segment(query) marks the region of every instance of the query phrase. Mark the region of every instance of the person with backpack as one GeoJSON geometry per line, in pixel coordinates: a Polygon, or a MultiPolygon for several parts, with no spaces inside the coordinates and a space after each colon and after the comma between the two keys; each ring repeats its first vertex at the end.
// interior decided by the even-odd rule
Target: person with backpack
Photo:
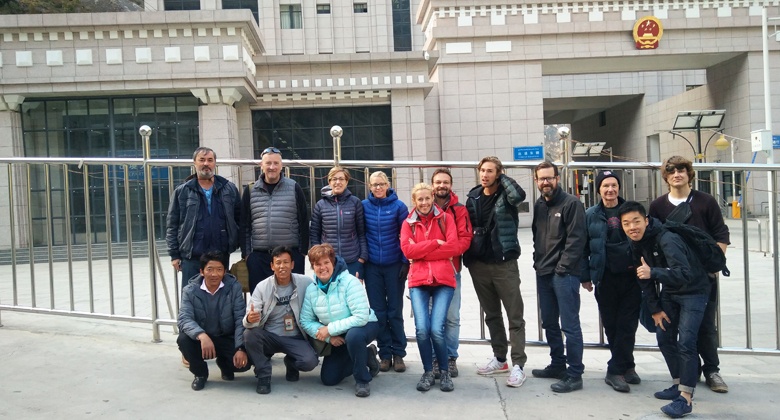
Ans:
{"type": "Polygon", "coordinates": [[[647,215],[645,209],[639,202],[627,201],[618,209],[621,225],[632,244],[636,274],[641,287],[648,297],[648,306],[656,326],[656,339],[673,381],[672,386],[654,394],[657,399],[673,401],[660,409],[673,419],[692,413],[692,399],[698,379],[697,335],[706,309],[710,288],[708,273],[694,252],[681,236],[665,228],[659,220],[647,215]],[[656,292],[660,286],[660,295],[656,292]]]}
{"type": "MultiPolygon", "coordinates": [[[[649,216],[657,218],[663,223],[671,221],[698,227],[711,236],[718,244],[725,255],[727,245],[730,244],[730,234],[716,199],[709,194],[692,189],[695,173],[690,160],[680,156],[671,156],[662,167],[662,176],[669,188],[669,193],[662,195],[652,202],[649,207],[649,216]]],[[[718,335],[716,321],[719,297],[718,276],[713,272],[710,277],[711,289],[707,309],[699,331],[698,344],[698,353],[702,360],[700,370],[704,375],[706,383],[713,392],[726,393],[729,389],[720,373],[718,352],[718,335]]]]}
{"type": "Polygon", "coordinates": [[[587,246],[585,250],[588,257],[588,269],[582,272],[583,280],[591,282],[595,288],[595,295],[612,358],[607,362],[607,372],[604,382],[618,392],[630,392],[630,384],[639,384],[641,379],[636,372],[633,353],[640,312],[641,293],[633,264],[629,240],[622,229],[618,216],[619,206],[625,201],[620,195],[620,176],[612,170],[602,170],[597,175],[595,185],[602,201],[586,210],[587,234],[587,246]]]}
{"type": "MultiPolygon", "coordinates": [[[[401,229],[401,249],[410,263],[409,273],[407,279],[412,303],[418,348],[424,369],[423,375],[417,385],[417,391],[426,392],[435,384],[432,349],[434,349],[438,360],[447,360],[447,344],[445,338],[445,324],[448,311],[456,285],[455,276],[456,271],[452,260],[459,255],[459,249],[456,224],[433,202],[433,188],[427,184],[421,183],[414,186],[412,191],[413,208],[401,229]]],[[[440,390],[447,392],[455,390],[447,365],[440,364],[440,390]]]]}

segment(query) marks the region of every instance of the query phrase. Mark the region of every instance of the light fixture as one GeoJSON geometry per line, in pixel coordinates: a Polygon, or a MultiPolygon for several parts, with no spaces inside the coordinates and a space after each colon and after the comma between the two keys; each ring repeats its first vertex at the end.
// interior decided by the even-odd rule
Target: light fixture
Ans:
{"type": "Polygon", "coordinates": [[[717,150],[723,151],[728,149],[730,146],[730,142],[726,139],[724,134],[721,134],[714,144],[717,150]]]}

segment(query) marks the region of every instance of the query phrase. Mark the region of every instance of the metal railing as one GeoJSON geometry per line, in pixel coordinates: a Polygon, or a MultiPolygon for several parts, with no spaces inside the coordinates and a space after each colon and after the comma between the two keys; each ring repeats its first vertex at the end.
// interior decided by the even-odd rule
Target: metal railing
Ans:
{"type": "MultiPolygon", "coordinates": [[[[0,311],[11,311],[113,320],[151,324],[153,341],[160,341],[160,326],[175,326],[180,290],[175,274],[171,292],[165,274],[171,265],[161,263],[157,248],[159,238],[154,193],[155,185],[166,186],[169,194],[175,188],[174,175],[176,168],[192,166],[191,160],[152,159],[148,156],[148,144],[144,158],[1,158],[0,163],[7,171],[7,208],[0,218],[7,221],[10,275],[0,279],[0,311]],[[141,232],[139,209],[145,209],[146,238],[140,243],[134,240],[134,232],[141,232]],[[134,203],[131,196],[133,185],[144,190],[143,203],[134,203]],[[72,214],[77,205],[83,212],[83,223],[74,227],[72,214]],[[85,192],[82,202],[74,203],[69,193],[81,187],[85,192]],[[48,271],[47,288],[41,289],[35,273],[48,271]],[[93,201],[94,189],[91,185],[102,185],[102,200],[93,201]],[[148,269],[148,283],[136,281],[144,266],[148,269]],[[55,229],[63,233],[64,244],[55,245],[55,229]],[[112,190],[111,178],[119,178],[122,191],[112,190]],[[124,205],[117,209],[110,197],[123,197],[124,205]],[[96,229],[103,234],[103,242],[92,240],[96,229]],[[72,239],[83,235],[84,251],[72,239]],[[101,217],[93,217],[94,207],[103,207],[101,217]],[[143,168],[142,180],[130,175],[143,168]],[[54,184],[65,193],[56,199],[54,184]],[[44,238],[45,245],[36,247],[35,238],[44,238]],[[23,263],[22,251],[26,251],[29,261],[23,263]],[[77,259],[85,259],[84,264],[74,265],[77,259]],[[33,191],[44,198],[36,201],[33,191]],[[103,230],[93,225],[99,221],[103,230]],[[44,304],[37,297],[47,298],[44,304]],[[62,258],[55,257],[59,249],[62,258]]],[[[780,285],[777,253],[762,257],[750,252],[751,234],[747,212],[741,212],[742,256],[729,253],[735,261],[742,261],[744,305],[744,346],[730,347],[725,351],[780,354],[780,285]],[[775,345],[754,348],[754,326],[751,283],[761,286],[762,312],[770,307],[774,314],[775,345]],[[751,262],[766,273],[770,262],[759,258],[770,258],[774,280],[769,284],[765,275],[751,281],[751,262]],[[769,286],[774,289],[772,305],[766,304],[769,286]]],[[[426,181],[426,169],[447,167],[473,173],[477,180],[476,162],[434,161],[341,161],[337,155],[334,160],[284,160],[285,170],[305,170],[313,181],[316,169],[328,169],[337,162],[361,175],[366,186],[371,169],[386,169],[391,171],[394,186],[426,181]]],[[[661,163],[595,162],[571,162],[568,170],[620,169],[626,171],[626,198],[647,202],[660,194],[657,184],[636,188],[637,172],[650,171],[649,179],[661,163]]],[[[506,169],[529,193],[531,203],[537,198],[538,192],[532,182],[532,169],[538,162],[505,162],[506,169]]],[[[218,161],[222,172],[232,171],[237,185],[244,185],[259,161],[230,159],[218,161]]],[[[746,165],[727,164],[696,164],[697,169],[726,170],[738,169],[745,173],[746,165]]],[[[780,165],[747,165],[747,169],[756,172],[765,171],[775,178],[780,165]]],[[[486,336],[483,319],[479,316],[480,338],[464,338],[462,342],[484,342],[486,336]]],[[[777,225],[769,227],[772,242],[769,249],[777,249],[777,225]]],[[[309,196],[313,204],[318,190],[315,182],[309,182],[309,196]]],[[[602,329],[598,328],[599,341],[586,343],[592,346],[604,346],[602,329]]],[[[762,252],[762,225],[758,222],[758,252],[762,252]]],[[[541,323],[537,321],[538,341],[530,343],[543,343],[541,323]]],[[[728,304],[734,296],[721,294],[728,304]]],[[[762,337],[769,331],[764,324],[762,337]]],[[[771,191],[776,202],[777,191],[771,191]]]]}

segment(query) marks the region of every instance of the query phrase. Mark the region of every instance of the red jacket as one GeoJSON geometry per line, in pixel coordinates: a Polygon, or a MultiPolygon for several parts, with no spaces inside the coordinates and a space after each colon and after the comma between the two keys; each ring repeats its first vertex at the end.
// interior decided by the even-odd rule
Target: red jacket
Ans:
{"type": "Polygon", "coordinates": [[[441,210],[438,206],[434,205],[432,211],[433,215],[428,217],[421,217],[415,210],[411,211],[401,229],[401,247],[404,254],[410,262],[408,281],[408,288],[424,286],[442,286],[456,287],[455,275],[456,270],[452,260],[460,255],[460,249],[455,222],[441,210]],[[441,245],[437,244],[439,239],[446,241],[441,245]]]}
{"type": "Polygon", "coordinates": [[[465,205],[459,203],[457,195],[451,191],[449,200],[446,206],[442,208],[448,218],[453,218],[457,227],[457,238],[459,245],[458,256],[452,260],[458,273],[462,270],[462,255],[467,251],[470,246],[473,233],[469,216],[468,210],[465,205]]]}

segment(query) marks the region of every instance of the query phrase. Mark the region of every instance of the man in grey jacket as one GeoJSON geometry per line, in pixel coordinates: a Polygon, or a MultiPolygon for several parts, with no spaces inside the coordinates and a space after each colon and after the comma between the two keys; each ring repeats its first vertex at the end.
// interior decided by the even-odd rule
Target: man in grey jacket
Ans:
{"type": "Polygon", "coordinates": [[[260,281],[274,274],[271,269],[273,249],[277,246],[285,246],[290,248],[294,263],[293,273],[303,274],[305,269],[305,255],[309,246],[309,222],[308,209],[303,191],[299,184],[290,178],[282,176],[283,166],[281,152],[277,147],[268,147],[261,152],[261,163],[262,173],[256,181],[245,188],[242,198],[240,240],[242,258],[246,259],[249,276],[249,288],[252,292],[260,281]]]}
{"type": "MultiPolygon", "coordinates": [[[[561,380],[551,385],[552,391],[562,393],[582,389],[583,360],[583,339],[579,317],[580,305],[579,289],[585,264],[584,255],[586,243],[586,223],[584,207],[576,197],[560,189],[558,168],[550,162],[541,162],[534,170],[536,184],[542,196],[535,202],[532,227],[534,246],[534,266],[537,276],[537,288],[542,323],[550,349],[551,363],[546,368],[532,370],[532,376],[544,378],[556,378],[561,380]],[[566,335],[566,347],[564,352],[562,332],[566,335]]],[[[592,289],[590,282],[582,284],[584,288],[592,289]]]]}
{"type": "Polygon", "coordinates": [[[258,380],[256,390],[260,394],[267,394],[271,392],[271,376],[272,370],[270,359],[275,353],[285,353],[284,362],[286,368],[286,381],[295,381],[299,380],[299,371],[312,371],[318,364],[318,357],[309,343],[306,335],[300,325],[300,311],[305,297],[306,289],[314,281],[306,276],[292,273],[294,263],[291,248],[280,246],[273,249],[271,268],[275,274],[260,282],[253,292],[249,309],[242,323],[246,327],[245,336],[246,348],[255,365],[255,374],[258,380]]]}
{"type": "Polygon", "coordinates": [[[234,379],[234,373],[248,370],[252,362],[248,358],[244,344],[242,320],[245,312],[245,305],[242,287],[232,275],[226,272],[226,256],[217,252],[208,252],[200,257],[200,275],[192,277],[183,290],[182,300],[178,317],[178,326],[180,331],[177,341],[180,351],[189,364],[189,370],[195,377],[191,385],[192,389],[196,391],[203,389],[208,377],[208,367],[205,360],[215,358],[223,380],[229,381],[234,379]]]}
{"type": "Polygon", "coordinates": [[[215,174],[216,164],[216,154],[211,148],[199,147],[193,152],[193,163],[196,172],[175,189],[170,201],[167,218],[166,242],[172,265],[176,270],[182,272],[182,288],[187,285],[188,281],[199,273],[199,257],[209,251],[217,251],[227,256],[237,248],[239,243],[240,200],[237,187],[233,183],[222,177],[215,174]]]}

